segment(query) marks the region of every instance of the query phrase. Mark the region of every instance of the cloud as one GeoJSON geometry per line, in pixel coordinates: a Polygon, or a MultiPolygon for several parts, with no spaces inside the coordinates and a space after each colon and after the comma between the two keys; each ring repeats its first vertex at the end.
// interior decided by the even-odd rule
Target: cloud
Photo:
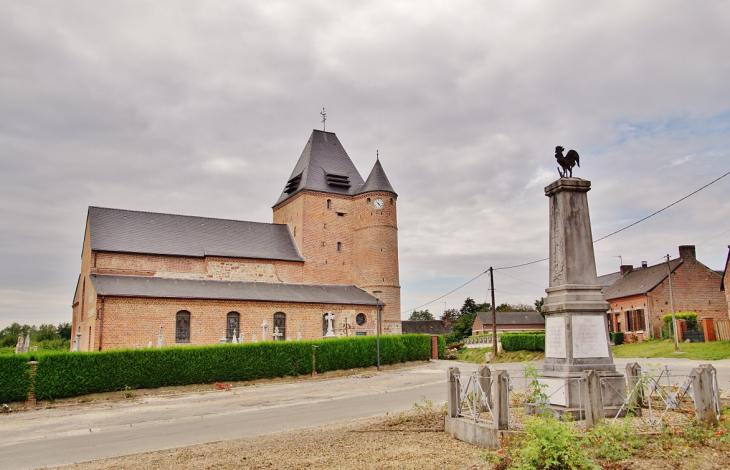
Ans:
{"type": "MultiPolygon", "coordinates": [[[[730,5],[719,2],[668,5],[664,2],[466,2],[455,4],[374,1],[363,4],[276,1],[205,4],[171,2],[99,4],[72,1],[43,4],[30,1],[0,4],[0,105],[8,119],[0,120],[0,267],[0,284],[17,298],[44,298],[43,303],[0,303],[0,327],[34,311],[40,321],[67,321],[77,276],[86,210],[89,205],[266,221],[313,127],[321,127],[319,110],[328,108],[327,129],[335,132],[364,176],[372,166],[376,149],[399,198],[399,234],[403,310],[428,301],[489,268],[541,259],[547,255],[547,201],[541,187],[557,177],[553,149],[557,144],[578,150],[582,160],[574,175],[594,182],[589,196],[594,237],[605,235],[662,207],[728,171],[730,108],[728,54],[730,5]]],[[[595,245],[599,272],[617,269],[617,252],[628,262],[676,252],[676,245],[704,241],[726,230],[730,183],[724,180],[654,218],[595,245]]],[[[544,294],[539,287],[502,276],[498,301],[528,301],[544,294]]],[[[697,249],[701,261],[719,270],[727,255],[727,240],[721,236],[697,249]]],[[[545,263],[517,269],[514,276],[542,286],[548,277],[545,263]]],[[[451,307],[487,291],[482,278],[446,299],[451,307]]]]}

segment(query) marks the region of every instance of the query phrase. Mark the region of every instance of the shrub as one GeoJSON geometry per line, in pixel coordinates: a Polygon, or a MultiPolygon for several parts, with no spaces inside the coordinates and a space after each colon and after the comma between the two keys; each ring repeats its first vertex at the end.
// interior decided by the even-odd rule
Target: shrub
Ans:
{"type": "Polygon", "coordinates": [[[522,469],[589,469],[598,468],[590,461],[586,452],[581,446],[581,440],[579,434],[570,424],[551,417],[532,418],[525,427],[525,435],[518,450],[514,453],[513,468],[522,469]]]}
{"type": "Polygon", "coordinates": [[[28,362],[31,358],[25,353],[20,355],[8,355],[0,357],[0,377],[2,381],[2,385],[0,388],[0,402],[5,402],[22,401],[26,399],[30,388],[30,366],[28,362]]]}
{"type": "Polygon", "coordinates": [[[446,345],[445,340],[443,335],[439,335],[437,338],[438,344],[438,358],[440,359],[444,359],[445,357],[445,349],[446,345]]]}
{"type": "MultiPolygon", "coordinates": [[[[365,337],[345,338],[312,341],[311,344],[317,344],[316,357],[316,366],[317,372],[321,372],[371,366],[377,364],[377,350],[376,337],[372,336],[365,337]]],[[[429,360],[431,353],[431,339],[429,335],[417,334],[405,334],[407,335],[381,336],[380,341],[380,363],[384,364],[420,360],[429,360]]]]}
{"type": "Polygon", "coordinates": [[[622,332],[613,332],[611,333],[610,333],[612,341],[613,341],[614,345],[620,345],[624,343],[624,333],[622,332]]]}
{"type": "Polygon", "coordinates": [[[536,351],[545,351],[545,334],[533,334],[529,333],[525,334],[519,333],[504,333],[501,337],[502,348],[506,351],[517,351],[521,350],[536,351]]]}
{"type": "MultiPolygon", "coordinates": [[[[675,316],[677,320],[686,320],[687,331],[699,331],[698,317],[697,313],[693,312],[676,312],[675,316]]],[[[669,314],[662,317],[663,322],[666,329],[673,334],[672,314],[669,314]]]]}

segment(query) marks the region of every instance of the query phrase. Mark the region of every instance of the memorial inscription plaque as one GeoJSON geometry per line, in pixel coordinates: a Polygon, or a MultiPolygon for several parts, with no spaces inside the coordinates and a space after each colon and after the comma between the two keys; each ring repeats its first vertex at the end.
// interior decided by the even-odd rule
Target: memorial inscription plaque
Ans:
{"type": "Polygon", "coordinates": [[[573,358],[608,358],[609,354],[604,322],[603,316],[593,315],[578,315],[572,317],[572,332],[573,354],[573,358]]]}
{"type": "Polygon", "coordinates": [[[562,358],[566,358],[567,353],[565,333],[565,318],[561,316],[548,316],[546,319],[546,343],[545,345],[546,357],[562,358]]]}

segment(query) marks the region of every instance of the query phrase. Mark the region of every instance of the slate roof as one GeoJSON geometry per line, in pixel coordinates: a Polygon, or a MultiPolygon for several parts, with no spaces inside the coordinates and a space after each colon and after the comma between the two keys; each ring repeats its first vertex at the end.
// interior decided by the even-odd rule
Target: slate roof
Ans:
{"type": "Polygon", "coordinates": [[[390,192],[397,195],[393,189],[385,173],[378,158],[375,164],[363,187],[359,191],[358,193],[372,192],[377,191],[383,191],[390,192]]]}
{"type": "Polygon", "coordinates": [[[196,257],[212,256],[293,261],[304,261],[297,248],[291,233],[286,225],[209,218],[93,207],[89,207],[88,214],[91,250],[98,251],[187,256],[196,257]]]}
{"type": "Polygon", "coordinates": [[[410,320],[406,321],[402,321],[402,334],[415,333],[437,335],[443,335],[451,333],[452,329],[452,325],[442,320],[410,320]]]}
{"type": "Polygon", "coordinates": [[[601,292],[603,293],[621,277],[621,271],[604,275],[598,277],[598,284],[602,286],[601,292]]]}
{"type": "Polygon", "coordinates": [[[274,207],[305,190],[344,195],[354,195],[372,191],[387,191],[395,194],[381,165],[377,161],[368,179],[369,185],[365,182],[337,137],[334,133],[322,131],[314,129],[283,190],[274,207]]]}
{"type": "MultiPolygon", "coordinates": [[[[615,282],[605,290],[604,294],[607,300],[643,294],[651,291],[665,279],[667,278],[667,268],[666,263],[662,263],[645,268],[636,269],[626,274],[615,282]]],[[[673,273],[683,262],[681,258],[670,261],[670,268],[673,273]]]]}
{"type": "Polygon", "coordinates": [[[178,279],[155,277],[91,274],[90,279],[98,296],[114,296],[156,298],[199,299],[237,300],[306,303],[346,304],[351,305],[377,305],[377,299],[354,285],[323,285],[207,280],[178,279]]]}
{"type": "MultiPolygon", "coordinates": [[[[544,325],[545,321],[541,314],[536,311],[526,311],[524,312],[496,312],[497,325],[544,325]]],[[[478,312],[477,315],[483,325],[492,325],[492,311],[488,312],[478,312]]]]}

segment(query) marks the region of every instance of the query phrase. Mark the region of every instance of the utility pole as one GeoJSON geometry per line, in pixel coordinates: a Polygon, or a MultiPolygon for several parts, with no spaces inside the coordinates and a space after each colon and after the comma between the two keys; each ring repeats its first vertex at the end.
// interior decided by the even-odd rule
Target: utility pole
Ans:
{"type": "Polygon", "coordinates": [[[494,358],[498,356],[497,334],[496,319],[496,315],[495,298],[494,289],[493,268],[490,266],[489,270],[490,274],[491,299],[492,317],[493,349],[494,358]]]}
{"type": "Polygon", "coordinates": [[[377,361],[377,371],[380,371],[380,318],[379,299],[379,295],[383,292],[381,291],[377,290],[372,292],[376,295],[376,337],[377,361]]]}
{"type": "Polygon", "coordinates": [[[673,296],[671,276],[671,268],[669,263],[670,257],[668,253],[666,256],[667,263],[669,284],[670,306],[672,316],[672,320],[674,333],[675,351],[679,351],[679,346],[678,335],[677,324],[673,302],[673,296]]]}

